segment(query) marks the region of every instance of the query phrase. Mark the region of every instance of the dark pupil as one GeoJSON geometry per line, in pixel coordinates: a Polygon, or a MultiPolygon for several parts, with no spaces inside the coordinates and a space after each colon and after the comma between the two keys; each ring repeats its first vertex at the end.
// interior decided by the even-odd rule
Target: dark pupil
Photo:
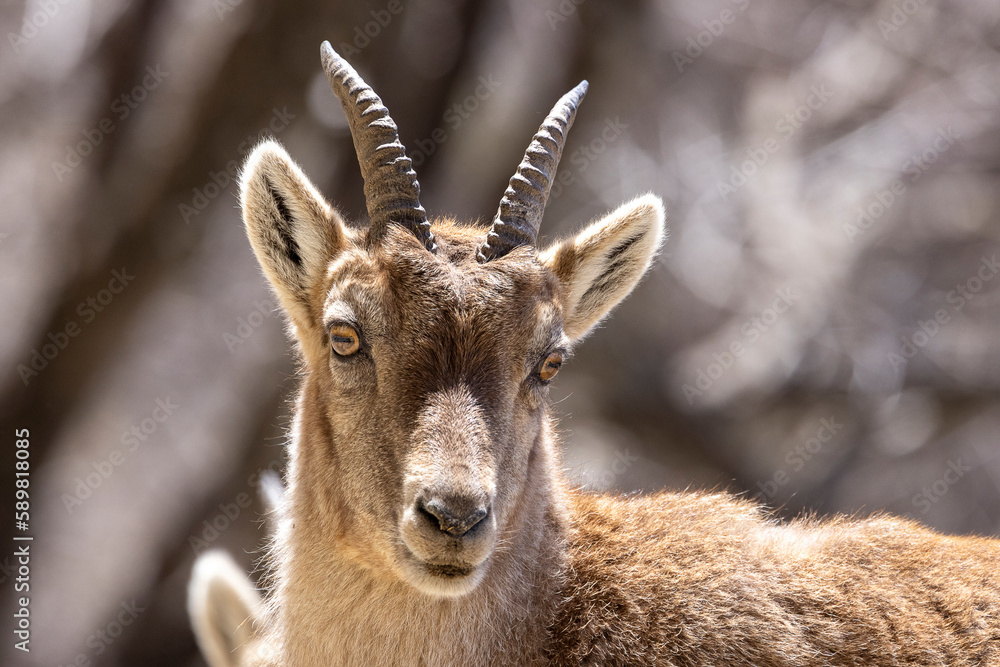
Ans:
{"type": "Polygon", "coordinates": [[[353,337],[344,336],[338,335],[333,335],[333,339],[335,343],[341,343],[352,344],[354,340],[353,337]]]}
{"type": "Polygon", "coordinates": [[[556,370],[560,367],[561,363],[557,361],[553,360],[549,360],[546,364],[547,369],[552,370],[556,370]]]}

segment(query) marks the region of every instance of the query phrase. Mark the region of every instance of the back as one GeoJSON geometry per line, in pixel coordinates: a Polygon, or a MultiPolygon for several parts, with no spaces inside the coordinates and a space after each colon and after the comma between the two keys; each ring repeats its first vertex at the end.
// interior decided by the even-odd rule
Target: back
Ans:
{"type": "Polygon", "coordinates": [[[880,515],[866,520],[840,519],[819,522],[807,518],[780,525],[754,504],[722,494],[663,494],[626,498],[580,494],[571,497],[572,523],[569,533],[569,561],[564,590],[564,602],[551,633],[551,664],[754,665],[758,667],[829,665],[994,665],[1000,661],[1000,542],[983,538],[943,536],[908,521],[880,515]]]}

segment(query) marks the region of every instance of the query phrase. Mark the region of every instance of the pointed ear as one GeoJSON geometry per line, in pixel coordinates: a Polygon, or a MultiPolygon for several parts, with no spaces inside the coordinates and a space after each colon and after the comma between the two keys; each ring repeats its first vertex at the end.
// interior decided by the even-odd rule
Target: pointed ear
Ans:
{"type": "Polygon", "coordinates": [[[555,273],[562,286],[562,301],[565,333],[572,340],[580,339],[632,290],[649,267],[663,240],[665,216],[662,201],[651,193],[632,200],[590,225],[575,237],[558,243],[539,254],[539,260],[555,273]]]}
{"type": "Polygon", "coordinates": [[[228,554],[221,551],[208,551],[196,559],[188,589],[188,611],[194,633],[203,656],[210,667],[237,667],[242,657],[252,650],[251,643],[255,636],[255,625],[261,620],[261,599],[246,575],[237,565],[228,554]]]}
{"type": "Polygon", "coordinates": [[[285,309],[300,326],[314,323],[310,308],[311,290],[321,279],[331,259],[345,248],[348,242],[346,228],[338,215],[319,193],[300,169],[277,142],[269,140],[260,144],[246,160],[241,177],[241,205],[247,233],[256,256],[285,309]]]}

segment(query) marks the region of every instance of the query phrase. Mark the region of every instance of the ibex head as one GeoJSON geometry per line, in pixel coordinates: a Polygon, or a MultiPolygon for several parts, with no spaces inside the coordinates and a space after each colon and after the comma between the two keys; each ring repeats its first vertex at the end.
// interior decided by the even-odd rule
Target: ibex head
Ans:
{"type": "Polygon", "coordinates": [[[533,471],[550,459],[547,413],[548,385],[571,349],[640,280],[662,240],[664,216],[660,199],[649,194],[626,204],[572,238],[541,251],[536,248],[537,231],[565,140],[588,84],[581,83],[557,103],[530,144],[488,229],[441,219],[430,222],[419,200],[420,187],[387,109],[355,70],[325,43],[321,47],[322,64],[348,118],[363,177],[370,223],[364,231],[347,225],[276,142],[263,142],[248,159],[242,176],[241,204],[252,247],[289,317],[303,358],[306,377],[299,405],[298,440],[292,455],[299,472],[292,502],[305,502],[325,533],[317,538],[371,570],[438,597],[467,594],[481,581],[500,540],[531,513],[535,495],[533,471]]]}

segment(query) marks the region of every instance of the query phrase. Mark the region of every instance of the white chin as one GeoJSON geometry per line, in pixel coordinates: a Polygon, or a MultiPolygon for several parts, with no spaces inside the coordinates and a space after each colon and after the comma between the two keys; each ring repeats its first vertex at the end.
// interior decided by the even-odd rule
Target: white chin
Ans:
{"type": "Polygon", "coordinates": [[[467,568],[468,572],[454,568],[445,568],[430,566],[417,562],[411,562],[407,564],[406,580],[418,590],[426,595],[442,598],[457,598],[466,595],[475,589],[481,582],[484,577],[486,569],[486,561],[478,566],[467,568]]]}

